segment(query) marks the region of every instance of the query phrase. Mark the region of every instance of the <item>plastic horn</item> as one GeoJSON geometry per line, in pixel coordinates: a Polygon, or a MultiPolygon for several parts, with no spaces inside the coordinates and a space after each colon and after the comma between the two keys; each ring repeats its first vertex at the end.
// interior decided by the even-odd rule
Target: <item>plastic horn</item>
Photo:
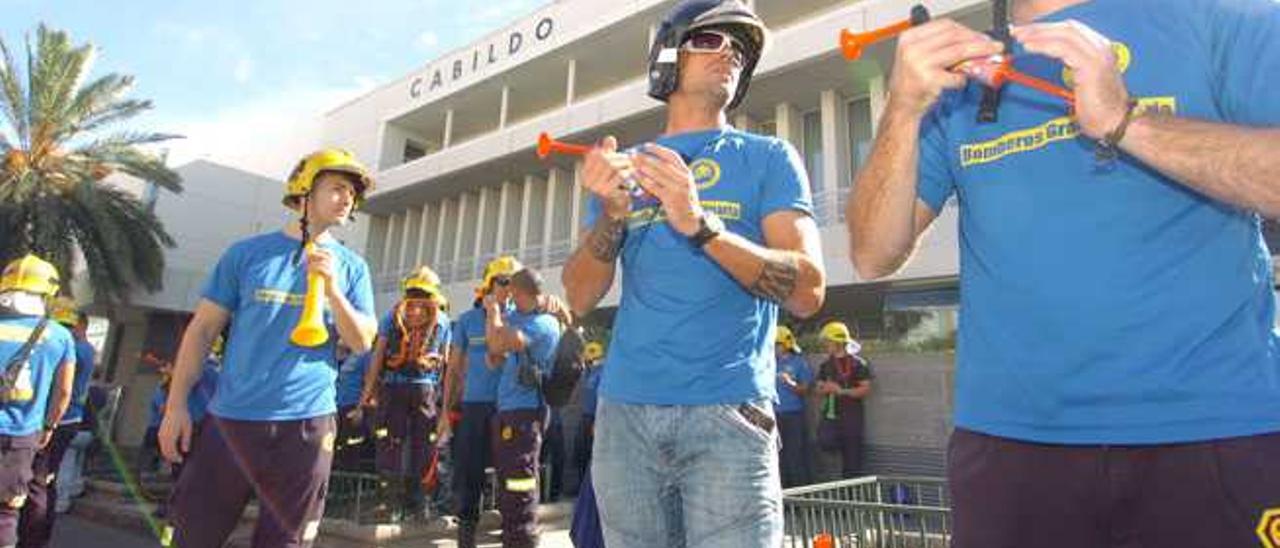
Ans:
{"type": "Polygon", "coordinates": [[[1004,79],[1036,90],[1047,94],[1056,96],[1071,104],[1075,104],[1075,97],[1073,93],[1061,87],[1044,80],[1026,74],[1018,71],[1010,67],[1005,67],[999,73],[1004,79]]]}
{"type": "Polygon", "coordinates": [[[855,60],[860,57],[864,48],[875,43],[895,36],[915,26],[923,24],[929,21],[930,15],[927,9],[923,5],[917,4],[911,8],[911,14],[909,18],[887,26],[861,33],[855,33],[843,28],[840,34],[840,47],[844,57],[849,60],[855,60]]]}
{"type": "Polygon", "coordinates": [[[997,55],[986,59],[967,61],[957,66],[953,70],[979,82],[988,87],[997,89],[1010,82],[1028,87],[1046,94],[1058,97],[1070,104],[1074,104],[1075,98],[1073,93],[1061,87],[1042,79],[1025,74],[1013,68],[1007,56],[997,55]]]}
{"type": "MultiPolygon", "coordinates": [[[[290,340],[293,344],[304,347],[316,347],[326,343],[329,337],[328,330],[323,322],[324,298],[326,291],[324,278],[318,274],[309,273],[307,277],[307,289],[304,299],[303,309],[299,322],[290,335],[290,340]]],[[[306,248],[309,253],[312,248],[312,244],[308,244],[306,248]]]]}
{"type": "Polygon", "coordinates": [[[575,155],[584,155],[588,153],[592,147],[585,145],[565,143],[554,139],[547,133],[544,132],[539,135],[536,152],[539,159],[545,159],[553,153],[557,153],[575,155]]]}

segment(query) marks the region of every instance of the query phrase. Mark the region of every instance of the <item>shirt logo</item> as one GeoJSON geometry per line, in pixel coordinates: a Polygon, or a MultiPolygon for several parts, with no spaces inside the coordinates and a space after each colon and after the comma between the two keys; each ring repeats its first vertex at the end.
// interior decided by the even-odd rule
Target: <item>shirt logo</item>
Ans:
{"type": "Polygon", "coordinates": [[[1266,511],[1262,516],[1256,531],[1259,538],[1265,548],[1280,548],[1280,506],[1266,511]]]}
{"type": "Polygon", "coordinates": [[[721,166],[713,160],[708,158],[699,158],[692,163],[689,167],[694,179],[698,191],[710,189],[720,181],[721,175],[721,166]]]}
{"type": "Polygon", "coordinates": [[[255,293],[255,300],[259,302],[266,303],[282,304],[292,306],[302,306],[305,298],[305,294],[293,294],[286,291],[267,289],[258,289],[255,293]]]}
{"type": "MultiPolygon", "coordinates": [[[[959,146],[959,160],[962,168],[994,162],[1009,156],[1029,152],[1043,148],[1053,142],[1072,140],[1079,136],[1079,128],[1070,117],[1062,116],[1050,120],[1039,125],[1007,133],[991,140],[966,144],[959,146]]],[[[1177,109],[1177,100],[1175,96],[1139,98],[1138,110],[1144,113],[1176,114],[1177,109]]]]}
{"type": "MultiPolygon", "coordinates": [[[[1130,50],[1124,43],[1112,41],[1111,46],[1116,56],[1116,65],[1120,73],[1124,74],[1130,66],[1132,62],[1132,55],[1130,50]]],[[[1074,87],[1074,76],[1073,72],[1070,68],[1064,67],[1062,73],[1062,81],[1069,87],[1074,87]]]]}

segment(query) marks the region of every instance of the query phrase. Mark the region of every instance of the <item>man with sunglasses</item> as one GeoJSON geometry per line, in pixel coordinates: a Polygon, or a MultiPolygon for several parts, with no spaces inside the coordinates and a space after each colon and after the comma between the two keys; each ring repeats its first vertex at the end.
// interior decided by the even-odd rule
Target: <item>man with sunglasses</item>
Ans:
{"type": "Polygon", "coordinates": [[[765,43],[766,28],[748,6],[733,0],[681,1],[662,20],[649,56],[649,95],[667,103],[666,131],[653,142],[638,147],[634,154],[618,153],[615,139],[607,137],[585,158],[582,180],[592,194],[583,241],[564,268],[563,281],[575,314],[584,315],[609,291],[618,268],[622,271],[622,298],[615,318],[606,369],[599,391],[592,472],[608,546],[678,546],[775,547],[781,543],[782,521],[776,432],[772,402],[776,399],[773,342],[780,305],[799,318],[815,314],[824,300],[824,271],[807,178],[795,149],[783,140],[746,133],[728,127],[726,111],[742,102],[765,43]]]}
{"type": "Polygon", "coordinates": [[[362,390],[361,408],[375,410],[374,439],[382,499],[378,517],[398,521],[398,517],[420,516],[426,508],[422,482],[435,447],[432,441],[438,415],[436,389],[446,362],[451,333],[449,320],[440,309],[440,279],[429,267],[420,266],[402,281],[403,297],[381,323],[362,390]]]}
{"type": "Polygon", "coordinates": [[[483,304],[487,297],[499,303],[502,310],[510,310],[510,277],[524,267],[512,256],[501,256],[486,265],[481,283],[477,288],[473,308],[461,314],[454,326],[445,384],[444,409],[452,410],[461,402],[462,415],[455,432],[450,432],[450,421],[439,421],[437,431],[441,437],[451,436],[450,443],[454,458],[453,487],[456,499],[456,513],[459,520],[458,543],[460,548],[475,547],[476,529],[479,518],[481,492],[484,486],[486,468],[492,464],[491,425],[495,412],[501,371],[486,366],[488,347],[485,337],[487,312],[483,304]]]}
{"type": "Polygon", "coordinates": [[[959,325],[954,424],[948,466],[956,548],[1003,546],[1072,547],[1162,546],[1203,547],[1280,546],[1280,341],[1275,334],[1272,260],[1259,228],[1261,218],[1280,217],[1280,105],[1275,88],[1280,66],[1280,4],[1272,0],[1014,0],[1012,64],[1020,71],[1073,87],[1073,106],[1017,87],[1005,88],[996,121],[978,122],[983,88],[952,72],[955,64],[1003,52],[1002,44],[952,20],[940,19],[910,29],[899,39],[886,107],[870,160],[857,178],[847,214],[854,266],[865,280],[887,276],[907,262],[919,237],[954,195],[958,207],[963,320],[959,325]]]}

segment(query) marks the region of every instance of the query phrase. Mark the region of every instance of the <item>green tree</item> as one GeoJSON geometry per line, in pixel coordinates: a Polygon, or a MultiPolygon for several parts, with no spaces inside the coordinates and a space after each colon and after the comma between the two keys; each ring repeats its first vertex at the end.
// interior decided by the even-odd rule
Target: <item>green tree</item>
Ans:
{"type": "Polygon", "coordinates": [[[150,101],[126,98],[134,78],[114,73],[87,81],[95,50],[91,44],[73,44],[66,33],[41,26],[36,30],[34,47],[27,37],[25,66],[17,63],[9,45],[0,39],[0,115],[0,259],[8,260],[32,251],[59,267],[66,287],[74,262],[82,255],[96,298],[119,303],[135,285],[153,291],[161,288],[165,247],[173,247],[173,241],[147,205],[119,187],[103,183],[113,173],[127,174],[172,192],[181,192],[181,177],[166,166],[165,157],[145,149],[147,145],[173,139],[176,135],[130,130],[120,124],[153,107],[150,101]]]}

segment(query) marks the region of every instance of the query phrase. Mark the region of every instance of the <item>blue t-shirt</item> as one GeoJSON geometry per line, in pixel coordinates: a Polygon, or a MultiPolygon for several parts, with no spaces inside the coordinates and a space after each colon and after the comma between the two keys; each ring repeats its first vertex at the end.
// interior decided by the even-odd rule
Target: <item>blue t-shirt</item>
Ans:
{"type": "MultiPolygon", "coordinates": [[[[701,250],[691,245],[686,237],[673,230],[652,201],[635,200],[621,257],[622,292],[606,363],[610,371],[602,383],[601,394],[608,400],[637,404],[686,405],[730,403],[774,398],[774,334],[778,305],[751,294],[701,250]]],[[[794,148],[783,140],[725,128],[661,137],[656,143],[681,153],[693,173],[703,209],[719,215],[728,230],[763,246],[763,220],[772,213],[789,210],[812,214],[809,186],[802,164],[794,148]]],[[[589,202],[587,224],[592,225],[601,213],[601,204],[593,197],[589,202]]]]}
{"type": "MultiPolygon", "coordinates": [[[[526,314],[518,311],[508,312],[505,319],[510,328],[519,330],[526,339],[526,350],[536,366],[545,374],[550,372],[555,351],[560,335],[560,325],[554,317],[548,314],[536,312],[526,314]]],[[[510,352],[501,367],[501,375],[496,408],[501,411],[538,408],[542,401],[537,389],[520,385],[517,379],[517,375],[520,362],[525,359],[521,352],[510,352]]]]}
{"type": "MultiPolygon", "coordinates": [[[[53,321],[48,321],[40,338],[33,348],[28,358],[26,367],[16,378],[15,388],[31,391],[32,399],[23,403],[11,403],[0,405],[0,435],[17,437],[31,435],[42,430],[54,380],[63,365],[72,366],[75,362],[75,341],[67,329],[53,321]]],[[[0,368],[4,368],[27,341],[40,319],[34,316],[9,316],[0,319],[0,368]]]]}
{"type": "Polygon", "coordinates": [[[372,352],[365,352],[351,355],[343,362],[340,368],[337,381],[337,404],[339,408],[358,405],[363,387],[363,381],[371,360],[372,352]]]}
{"type": "Polygon", "coordinates": [[[88,341],[76,339],[75,346],[76,366],[70,403],[60,423],[64,425],[79,423],[83,420],[86,400],[94,366],[95,349],[88,341]]]}
{"type": "MultiPolygon", "coordinates": [[[[338,337],[332,312],[327,305],[323,316],[331,334],[327,343],[315,348],[305,348],[290,343],[289,335],[300,318],[307,283],[305,261],[296,261],[300,243],[281,232],[273,232],[246,239],[232,245],[219,261],[206,284],[202,297],[231,312],[231,325],[218,388],[208,412],[223,418],[257,421],[297,420],[334,413],[336,409],[335,381],[337,373],[335,347],[338,337]]],[[[335,256],[337,283],[356,312],[373,317],[373,295],[368,268],[365,260],[331,238],[321,245],[335,256]]]]}
{"type": "Polygon", "coordinates": [[[486,366],[487,345],[485,335],[486,313],[484,307],[474,307],[460,316],[454,326],[455,337],[453,341],[454,347],[462,353],[466,373],[462,401],[466,403],[492,403],[497,401],[498,386],[501,375],[501,369],[491,369],[486,366]]]}
{"type": "Polygon", "coordinates": [[[803,355],[790,352],[787,352],[777,357],[777,370],[779,377],[777,381],[778,401],[776,408],[777,412],[799,412],[804,410],[805,404],[804,399],[782,383],[780,375],[787,372],[795,382],[801,385],[808,385],[812,383],[814,377],[813,372],[803,355]]]}
{"type": "MultiPolygon", "coordinates": [[[[393,372],[388,370],[386,361],[384,358],[382,373],[382,381],[391,384],[418,384],[433,385],[438,384],[440,377],[440,371],[428,372],[421,372],[405,370],[393,372]]],[[[451,322],[445,313],[439,311],[437,321],[439,327],[434,339],[431,343],[428,351],[440,354],[442,359],[440,367],[444,368],[443,355],[445,350],[452,340],[451,322]]],[[[388,353],[394,353],[395,349],[389,348],[392,342],[391,333],[398,330],[394,323],[393,316],[394,310],[387,313],[379,324],[379,338],[388,344],[388,353]]]]}
{"type": "Polygon", "coordinates": [[[603,370],[603,365],[599,365],[586,369],[580,380],[580,403],[583,417],[595,417],[598,401],[598,392],[603,370]]]}
{"type": "Polygon", "coordinates": [[[193,424],[200,422],[206,414],[210,403],[216,394],[219,376],[219,365],[217,361],[207,357],[202,366],[201,374],[188,397],[188,412],[193,424]]]}
{"type": "MultiPolygon", "coordinates": [[[[1110,166],[1096,166],[1093,142],[1079,136],[1061,101],[1018,86],[1006,87],[997,124],[975,123],[981,89],[972,82],[966,89],[946,94],[922,125],[918,192],[935,212],[953,195],[958,202],[962,317],[959,328],[955,407],[957,426],[1008,438],[1064,444],[1143,444],[1197,441],[1280,431],[1280,348],[1273,330],[1272,266],[1256,214],[1209,199],[1125,155],[1110,166]]],[[[1274,88],[1280,65],[1280,3],[1260,0],[1096,0],[1059,10],[1045,20],[1076,19],[1114,41],[1128,91],[1147,108],[1206,121],[1254,127],[1280,125],[1280,99],[1274,88]]],[[[1065,81],[1062,62],[1023,54],[1015,58],[1016,69],[1058,83],[1065,81]]]]}

